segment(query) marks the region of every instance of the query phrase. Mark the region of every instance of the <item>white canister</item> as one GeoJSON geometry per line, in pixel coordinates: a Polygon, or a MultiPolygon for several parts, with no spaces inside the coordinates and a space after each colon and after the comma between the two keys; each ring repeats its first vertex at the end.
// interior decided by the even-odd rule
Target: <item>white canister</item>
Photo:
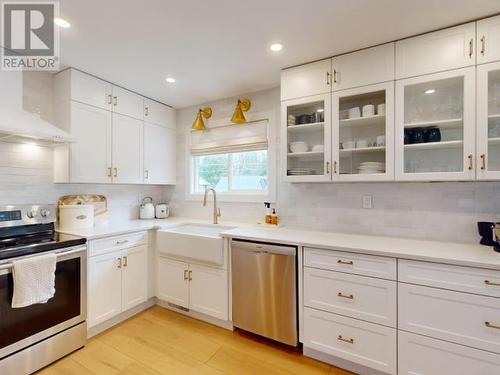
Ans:
{"type": "Polygon", "coordinates": [[[94,225],[94,205],[85,205],[63,205],[59,206],[59,230],[66,231],[70,231],[74,230],[92,228],[94,225]]]}
{"type": "Polygon", "coordinates": [[[379,104],[377,107],[377,115],[385,115],[385,113],[386,109],[385,104],[379,104]]]}
{"type": "Polygon", "coordinates": [[[372,104],[367,104],[362,107],[362,116],[365,117],[373,116],[375,113],[375,106],[372,104]]]}

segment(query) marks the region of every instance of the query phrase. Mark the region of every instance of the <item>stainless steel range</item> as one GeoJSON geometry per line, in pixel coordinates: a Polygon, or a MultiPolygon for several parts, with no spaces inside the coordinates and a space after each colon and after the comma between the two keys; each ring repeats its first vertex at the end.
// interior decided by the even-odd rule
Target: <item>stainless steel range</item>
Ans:
{"type": "Polygon", "coordinates": [[[54,227],[56,206],[52,205],[23,205],[21,206],[0,206],[0,374],[5,375],[30,374],[73,351],[84,346],[86,341],[86,239],[57,233],[54,227]],[[55,279],[55,295],[47,303],[18,308],[11,308],[13,292],[12,261],[16,259],[31,257],[47,252],[55,252],[57,256],[55,279]]]}

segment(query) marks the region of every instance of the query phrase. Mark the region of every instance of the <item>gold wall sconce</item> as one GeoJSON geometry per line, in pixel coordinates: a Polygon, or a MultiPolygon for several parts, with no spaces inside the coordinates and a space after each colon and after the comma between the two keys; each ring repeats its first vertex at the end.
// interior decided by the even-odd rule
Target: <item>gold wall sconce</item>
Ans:
{"type": "Polygon", "coordinates": [[[242,99],[238,99],[238,101],[234,112],[231,118],[231,122],[237,124],[241,124],[246,123],[246,119],[243,112],[244,112],[248,111],[251,107],[251,101],[248,99],[244,98],[242,99]]]}
{"type": "Polygon", "coordinates": [[[209,106],[199,110],[197,114],[196,118],[192,125],[192,129],[194,130],[201,131],[206,130],[205,124],[204,123],[203,118],[208,119],[212,116],[212,110],[209,106]]]}

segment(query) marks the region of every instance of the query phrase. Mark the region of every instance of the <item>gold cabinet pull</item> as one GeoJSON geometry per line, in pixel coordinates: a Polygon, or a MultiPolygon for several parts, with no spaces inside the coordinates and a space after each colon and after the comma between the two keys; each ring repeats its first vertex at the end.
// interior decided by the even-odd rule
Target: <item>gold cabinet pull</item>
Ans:
{"type": "Polygon", "coordinates": [[[122,258],[118,258],[118,266],[116,267],[121,268],[122,268],[122,258]]]}
{"type": "Polygon", "coordinates": [[[149,179],[149,172],[150,171],[146,170],[144,172],[144,177],[145,179],[149,179]]]}
{"type": "Polygon", "coordinates": [[[348,294],[343,294],[342,292],[338,292],[337,296],[342,298],[353,299],[354,299],[354,296],[352,294],[346,295],[348,294]]]}
{"type": "Polygon", "coordinates": [[[330,163],[328,160],[326,163],[326,173],[329,174],[330,174],[330,163]]]}
{"type": "Polygon", "coordinates": [[[487,328],[500,329],[500,326],[499,325],[495,325],[487,321],[484,322],[484,323],[487,328]]]}
{"type": "Polygon", "coordinates": [[[194,280],[192,278],[192,270],[189,270],[189,281],[190,281],[194,280]]]}
{"type": "Polygon", "coordinates": [[[120,245],[123,244],[128,243],[128,240],[124,239],[125,240],[118,240],[116,241],[116,245],[120,245]]]}
{"type": "Polygon", "coordinates": [[[481,170],[485,170],[486,168],[486,158],[485,154],[481,154],[480,156],[481,160],[481,170]]]}
{"type": "Polygon", "coordinates": [[[343,335],[338,335],[337,338],[340,342],[341,341],[351,344],[354,344],[354,340],[353,338],[347,339],[342,336],[343,335]]]}
{"type": "Polygon", "coordinates": [[[349,260],[350,261],[341,260],[343,259],[338,259],[337,262],[338,264],[353,265],[353,261],[349,260]]]}
{"type": "Polygon", "coordinates": [[[483,35],[480,40],[481,42],[481,50],[480,52],[483,56],[485,53],[485,36],[483,35]]]}
{"type": "Polygon", "coordinates": [[[184,280],[188,280],[188,273],[189,271],[188,270],[184,270],[184,280]]]}
{"type": "Polygon", "coordinates": [[[469,57],[472,58],[474,51],[473,42],[474,44],[474,40],[475,39],[471,38],[469,44],[469,57]]]}
{"type": "Polygon", "coordinates": [[[468,170],[472,170],[473,168],[473,156],[474,155],[470,154],[468,156],[469,167],[468,165],[468,170]]]}
{"type": "Polygon", "coordinates": [[[334,169],[333,173],[336,174],[337,172],[337,161],[334,161],[334,169]]]}
{"type": "Polygon", "coordinates": [[[112,177],[112,169],[113,168],[109,167],[106,169],[108,170],[107,177],[112,177]]]}
{"type": "Polygon", "coordinates": [[[484,280],[484,282],[486,285],[495,286],[500,286],[500,283],[493,282],[489,280],[484,280]]]}
{"type": "Polygon", "coordinates": [[[337,83],[337,72],[334,68],[333,77],[333,82],[336,83],[337,83]]]}
{"type": "Polygon", "coordinates": [[[148,116],[149,114],[149,107],[146,106],[145,109],[145,116],[148,116]]]}
{"type": "Polygon", "coordinates": [[[114,167],[116,168],[112,168],[114,169],[114,173],[113,177],[118,177],[118,168],[114,167]]]}
{"type": "Polygon", "coordinates": [[[116,106],[117,106],[117,96],[113,96],[113,105],[116,106]]]}
{"type": "Polygon", "coordinates": [[[330,76],[331,76],[330,72],[327,71],[326,74],[326,84],[329,85],[331,84],[330,80],[330,76]]]}
{"type": "Polygon", "coordinates": [[[107,104],[112,104],[112,95],[108,94],[107,97],[107,104]]]}
{"type": "Polygon", "coordinates": [[[126,267],[127,267],[128,263],[128,258],[129,257],[125,256],[123,258],[123,266],[126,267]]]}

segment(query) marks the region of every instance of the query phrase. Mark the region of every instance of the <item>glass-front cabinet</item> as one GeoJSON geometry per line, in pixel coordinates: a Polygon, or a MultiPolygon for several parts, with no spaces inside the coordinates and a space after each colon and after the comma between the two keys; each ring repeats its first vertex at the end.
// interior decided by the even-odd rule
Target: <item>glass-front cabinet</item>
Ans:
{"type": "Polygon", "coordinates": [[[333,180],[342,181],[381,181],[394,179],[393,161],[394,141],[394,83],[390,82],[334,92],[332,97],[333,135],[332,140],[333,158],[333,180]]]}
{"type": "Polygon", "coordinates": [[[329,94],[311,96],[304,98],[290,100],[282,102],[281,110],[282,132],[283,147],[282,160],[284,164],[285,181],[294,182],[308,182],[331,181],[331,99],[329,94]]]}
{"type": "Polygon", "coordinates": [[[477,175],[477,179],[500,179],[500,62],[478,66],[477,71],[477,175]]]}
{"type": "Polygon", "coordinates": [[[396,180],[470,180],[474,178],[475,132],[475,67],[451,71],[396,81],[396,119],[395,158],[396,180]]]}

